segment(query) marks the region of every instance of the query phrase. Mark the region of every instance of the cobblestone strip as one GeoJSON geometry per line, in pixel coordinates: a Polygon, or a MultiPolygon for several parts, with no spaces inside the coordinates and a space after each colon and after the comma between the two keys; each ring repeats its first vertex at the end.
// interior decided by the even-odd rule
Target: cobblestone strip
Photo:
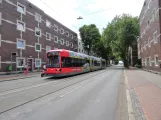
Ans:
{"type": "Polygon", "coordinates": [[[147,120],[144,113],[139,101],[137,96],[134,90],[133,89],[129,89],[130,94],[132,103],[132,106],[135,114],[133,115],[135,115],[135,119],[138,120],[147,120]]]}

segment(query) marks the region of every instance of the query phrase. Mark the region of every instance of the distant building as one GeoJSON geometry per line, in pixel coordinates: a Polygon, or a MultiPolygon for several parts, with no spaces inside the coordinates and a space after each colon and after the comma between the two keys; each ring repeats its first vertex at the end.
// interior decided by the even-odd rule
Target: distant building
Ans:
{"type": "Polygon", "coordinates": [[[140,38],[138,41],[138,42],[140,45],[140,55],[142,62],[142,64],[143,68],[144,68],[152,70],[159,71],[161,72],[161,8],[161,0],[145,0],[142,10],[140,14],[140,38]]]}
{"type": "Polygon", "coordinates": [[[19,70],[17,71],[21,71],[25,64],[27,64],[31,71],[36,70],[42,67],[43,63],[44,65],[46,61],[46,52],[51,49],[66,49],[74,51],[78,50],[77,44],[78,44],[77,34],[57,21],[46,14],[40,9],[31,3],[27,0],[0,0],[0,72],[3,72],[8,71],[8,68],[11,64],[11,53],[13,53],[12,62],[13,67],[13,71],[19,70]]]}
{"type": "Polygon", "coordinates": [[[137,42],[133,42],[132,44],[133,45],[129,47],[129,63],[131,66],[135,66],[137,64],[138,56],[137,42]]]}
{"type": "Polygon", "coordinates": [[[83,43],[81,39],[78,39],[78,52],[81,53],[88,54],[84,48],[83,43]]]}
{"type": "Polygon", "coordinates": [[[140,42],[140,38],[138,38],[137,41],[137,49],[138,55],[138,59],[141,59],[141,47],[140,42]]]}

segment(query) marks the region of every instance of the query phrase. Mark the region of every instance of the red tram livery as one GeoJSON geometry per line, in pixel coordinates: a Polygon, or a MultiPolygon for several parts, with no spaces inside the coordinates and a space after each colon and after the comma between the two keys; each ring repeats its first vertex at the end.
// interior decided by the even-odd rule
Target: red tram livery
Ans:
{"type": "Polygon", "coordinates": [[[72,75],[82,73],[88,72],[105,68],[106,66],[106,61],[103,59],[92,56],[89,56],[84,54],[71,51],[62,49],[58,49],[56,50],[51,50],[47,52],[46,71],[45,69],[44,75],[47,76],[59,77],[64,76],[72,75]]]}

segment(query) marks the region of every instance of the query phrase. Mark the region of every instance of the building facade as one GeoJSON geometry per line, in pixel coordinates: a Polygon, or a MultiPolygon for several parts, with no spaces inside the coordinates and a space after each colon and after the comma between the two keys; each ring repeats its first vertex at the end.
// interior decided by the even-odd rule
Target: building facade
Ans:
{"type": "Polygon", "coordinates": [[[9,71],[9,66],[12,65],[12,70],[15,71],[19,71],[23,68],[26,63],[31,71],[40,69],[45,62],[46,60],[46,52],[51,49],[66,49],[74,51],[78,51],[77,43],[78,44],[77,34],[46,14],[40,9],[28,1],[26,0],[0,0],[0,72],[4,72],[9,71]]]}
{"type": "Polygon", "coordinates": [[[80,39],[78,39],[78,52],[81,53],[88,54],[85,49],[84,49],[82,40],[80,39]]]}
{"type": "Polygon", "coordinates": [[[137,40],[137,49],[138,55],[138,59],[141,60],[141,49],[140,40],[140,36],[137,40]]]}
{"type": "Polygon", "coordinates": [[[137,63],[138,59],[138,55],[137,42],[134,41],[130,47],[129,48],[129,63],[131,66],[135,66],[137,63]]]}
{"type": "Polygon", "coordinates": [[[152,70],[161,72],[161,0],[145,0],[140,16],[140,37],[138,42],[140,45],[140,54],[142,62],[143,69],[144,68],[152,70]]]}

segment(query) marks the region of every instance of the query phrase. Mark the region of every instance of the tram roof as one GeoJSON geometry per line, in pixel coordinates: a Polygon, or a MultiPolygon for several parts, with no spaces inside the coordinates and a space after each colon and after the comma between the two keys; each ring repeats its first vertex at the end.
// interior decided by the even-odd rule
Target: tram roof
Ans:
{"type": "Polygon", "coordinates": [[[55,50],[50,50],[49,52],[59,51],[62,52],[68,52],[72,54],[73,52],[73,56],[84,57],[89,58],[93,58],[95,60],[100,60],[102,59],[94,56],[90,56],[82,53],[76,52],[70,50],[62,49],[57,49],[55,50]]]}

